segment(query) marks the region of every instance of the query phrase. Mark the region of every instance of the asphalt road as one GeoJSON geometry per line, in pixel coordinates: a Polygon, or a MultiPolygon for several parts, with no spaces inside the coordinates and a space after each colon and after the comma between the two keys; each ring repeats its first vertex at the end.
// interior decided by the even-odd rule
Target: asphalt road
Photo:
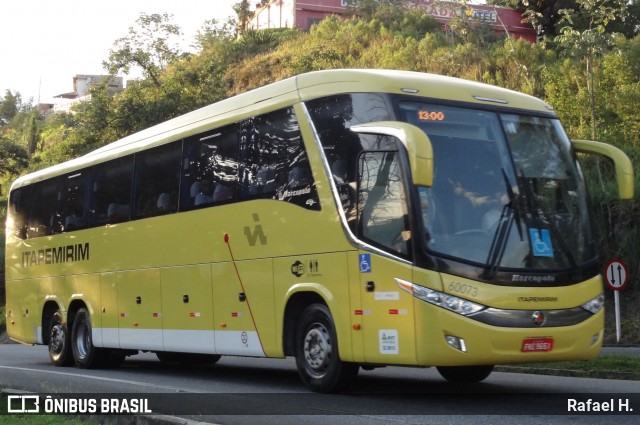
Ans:
{"type": "Polygon", "coordinates": [[[293,359],[262,359],[225,357],[215,366],[167,366],[158,362],[152,353],[130,357],[121,368],[110,370],[82,370],[74,368],[55,368],[49,362],[45,346],[0,345],[0,386],[41,394],[64,393],[66,398],[85,398],[144,399],[153,413],[173,415],[210,423],[227,424],[426,424],[438,423],[473,424],[565,424],[637,424],[640,413],[640,384],[636,381],[625,381],[531,375],[495,372],[483,383],[471,385],[453,385],[443,380],[435,369],[423,369],[390,367],[362,372],[349,394],[327,395],[310,393],[299,381],[293,359]],[[612,398],[615,414],[600,415],[593,410],[596,401],[609,402],[612,398]],[[589,411],[568,411],[572,402],[576,408],[589,411]]]}

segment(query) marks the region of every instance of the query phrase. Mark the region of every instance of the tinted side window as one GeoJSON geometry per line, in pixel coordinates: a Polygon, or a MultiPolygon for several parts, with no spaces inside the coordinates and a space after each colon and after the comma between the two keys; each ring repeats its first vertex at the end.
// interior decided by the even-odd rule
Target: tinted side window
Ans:
{"type": "Polygon", "coordinates": [[[83,170],[63,178],[63,190],[61,202],[61,218],[64,232],[86,228],[88,224],[88,209],[86,208],[87,202],[87,184],[91,173],[87,170],[83,170]]]}
{"type": "Polygon", "coordinates": [[[28,210],[26,207],[30,187],[25,187],[23,188],[17,189],[11,192],[9,202],[9,207],[7,213],[7,235],[11,235],[20,239],[26,239],[27,235],[28,217],[28,210]]]}
{"type": "Polygon", "coordinates": [[[90,173],[83,171],[67,176],[54,178],[36,183],[32,185],[15,190],[11,193],[9,207],[7,228],[10,235],[21,239],[34,238],[87,228],[87,185],[90,173]]]}
{"type": "Polygon", "coordinates": [[[235,200],[238,177],[239,138],[235,125],[192,136],[185,141],[184,148],[183,170],[180,207],[182,211],[235,200]]]}
{"type": "Polygon", "coordinates": [[[409,255],[409,242],[411,235],[409,228],[408,210],[402,171],[398,159],[398,152],[389,151],[379,152],[362,152],[359,161],[358,207],[358,233],[362,238],[390,251],[405,256],[409,255]]]}
{"type": "Polygon", "coordinates": [[[128,220],[130,215],[130,204],[133,169],[133,156],[130,156],[110,161],[96,166],[94,168],[92,187],[92,204],[90,214],[90,226],[97,226],[109,223],[115,223],[128,220]]]}
{"type": "Polygon", "coordinates": [[[37,183],[32,186],[29,191],[27,227],[27,238],[32,238],[60,233],[63,231],[63,222],[62,215],[59,209],[60,201],[62,197],[62,190],[59,179],[55,178],[37,183]]]}
{"type": "Polygon", "coordinates": [[[292,108],[288,108],[244,121],[241,126],[241,162],[239,186],[239,196],[241,200],[262,198],[283,200],[310,209],[319,210],[319,204],[317,193],[306,152],[300,132],[298,123],[292,108]]]}
{"type": "Polygon", "coordinates": [[[396,149],[395,141],[368,135],[358,135],[350,131],[350,127],[357,124],[389,120],[393,119],[392,110],[386,95],[375,93],[355,93],[337,95],[313,100],[306,103],[307,107],[315,128],[318,134],[337,189],[341,200],[342,206],[351,228],[355,233],[356,201],[355,190],[357,177],[356,173],[358,156],[363,149],[368,150],[396,149]]]}
{"type": "Polygon", "coordinates": [[[178,202],[180,168],[182,143],[172,143],[167,145],[156,148],[137,154],[135,158],[134,201],[133,218],[143,218],[177,212],[178,202]]]}

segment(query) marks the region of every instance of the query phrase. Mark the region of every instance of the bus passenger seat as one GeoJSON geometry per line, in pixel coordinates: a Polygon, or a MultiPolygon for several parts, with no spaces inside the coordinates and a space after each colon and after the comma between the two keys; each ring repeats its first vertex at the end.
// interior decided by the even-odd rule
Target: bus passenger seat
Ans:
{"type": "Polygon", "coordinates": [[[214,198],[203,193],[197,193],[199,194],[195,195],[194,206],[204,205],[207,204],[212,203],[214,198]]]}
{"type": "Polygon", "coordinates": [[[215,188],[213,196],[213,202],[220,202],[232,199],[233,197],[233,189],[223,184],[218,184],[215,188]]]}
{"type": "Polygon", "coordinates": [[[289,188],[299,188],[308,186],[308,174],[303,167],[293,167],[289,173],[288,182],[289,188]]]}
{"type": "Polygon", "coordinates": [[[65,218],[65,223],[64,227],[65,231],[75,230],[73,229],[77,228],[78,223],[78,219],[79,218],[74,215],[70,215],[65,218]]]}
{"type": "Polygon", "coordinates": [[[109,223],[110,222],[126,220],[129,216],[129,205],[123,204],[112,203],[108,205],[107,215],[109,223]]]}
{"type": "Polygon", "coordinates": [[[200,181],[195,181],[190,187],[190,197],[191,197],[193,201],[197,196],[198,194],[202,193],[202,185],[200,181]]]}
{"type": "Polygon", "coordinates": [[[251,189],[251,194],[256,194],[269,193],[275,191],[276,187],[275,175],[276,173],[273,167],[268,165],[264,165],[257,171],[256,176],[256,180],[255,184],[251,189]]]}
{"type": "Polygon", "coordinates": [[[347,180],[347,161],[342,159],[338,159],[331,164],[331,171],[337,184],[345,184],[347,180]]]}
{"type": "Polygon", "coordinates": [[[157,203],[157,207],[159,212],[165,213],[172,212],[173,208],[172,207],[171,197],[169,193],[161,193],[158,198],[157,203]]]}

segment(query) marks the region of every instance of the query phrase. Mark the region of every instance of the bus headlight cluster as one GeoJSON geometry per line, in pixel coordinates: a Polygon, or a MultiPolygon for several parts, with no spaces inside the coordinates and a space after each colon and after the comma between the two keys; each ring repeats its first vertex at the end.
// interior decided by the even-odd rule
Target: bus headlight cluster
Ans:
{"type": "Polygon", "coordinates": [[[604,294],[605,293],[601,293],[600,295],[584,304],[581,307],[586,310],[594,314],[601,310],[604,306],[605,299],[604,294]]]}
{"type": "Polygon", "coordinates": [[[416,297],[431,304],[438,306],[459,314],[466,316],[479,312],[485,308],[483,305],[451,295],[437,291],[399,279],[396,279],[397,283],[402,289],[416,297]]]}

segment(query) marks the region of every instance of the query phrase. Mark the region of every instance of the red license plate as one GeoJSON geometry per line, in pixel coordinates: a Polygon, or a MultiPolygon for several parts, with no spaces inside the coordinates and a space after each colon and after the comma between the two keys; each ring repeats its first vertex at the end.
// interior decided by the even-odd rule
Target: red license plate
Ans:
{"type": "Polygon", "coordinates": [[[530,338],[524,339],[522,344],[521,351],[524,352],[548,352],[553,350],[553,338],[548,337],[546,338],[530,338]]]}

